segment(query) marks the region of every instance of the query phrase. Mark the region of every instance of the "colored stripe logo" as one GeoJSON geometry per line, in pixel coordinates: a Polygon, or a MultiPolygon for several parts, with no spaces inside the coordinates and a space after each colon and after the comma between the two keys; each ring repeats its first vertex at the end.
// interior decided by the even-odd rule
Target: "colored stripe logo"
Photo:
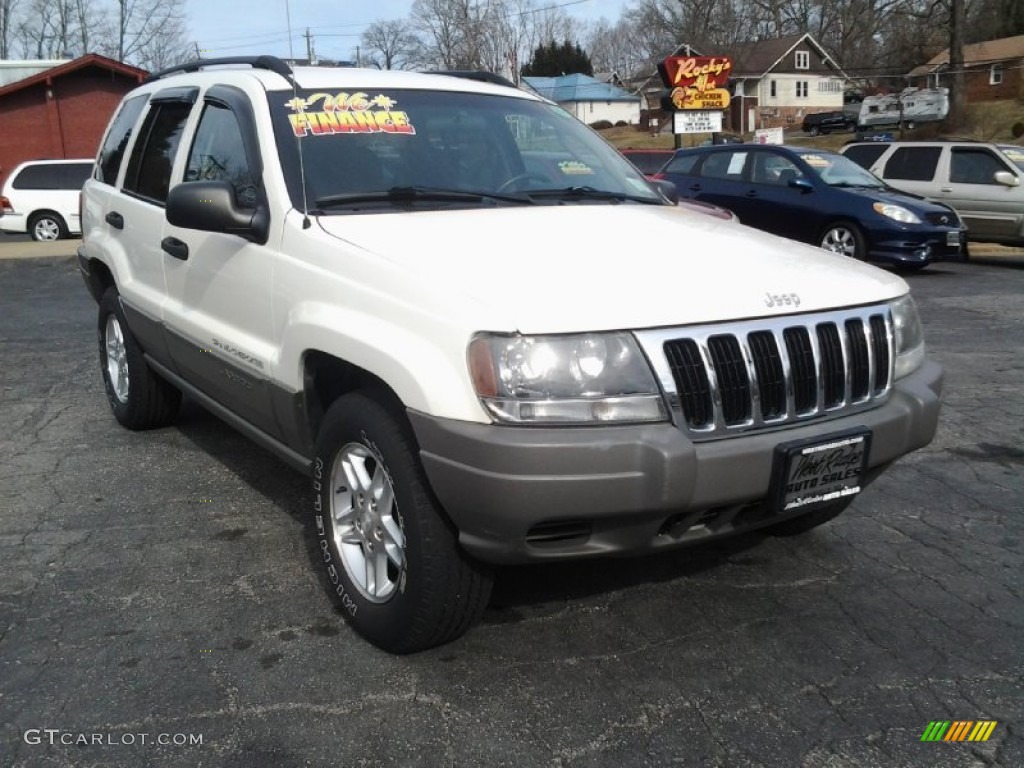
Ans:
{"type": "Polygon", "coordinates": [[[946,741],[953,742],[974,741],[979,742],[988,740],[997,725],[997,721],[931,721],[920,738],[922,742],[929,742],[946,741]]]}

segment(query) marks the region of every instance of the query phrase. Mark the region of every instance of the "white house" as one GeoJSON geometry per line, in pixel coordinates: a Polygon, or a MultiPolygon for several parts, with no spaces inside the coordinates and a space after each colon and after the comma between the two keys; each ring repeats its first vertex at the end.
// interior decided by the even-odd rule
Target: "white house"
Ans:
{"type": "Polygon", "coordinates": [[[731,56],[733,62],[730,120],[732,130],[743,133],[757,129],[799,124],[808,113],[843,109],[843,92],[849,80],[848,76],[808,32],[764,41],[738,43],[729,49],[707,54],[731,56]]]}

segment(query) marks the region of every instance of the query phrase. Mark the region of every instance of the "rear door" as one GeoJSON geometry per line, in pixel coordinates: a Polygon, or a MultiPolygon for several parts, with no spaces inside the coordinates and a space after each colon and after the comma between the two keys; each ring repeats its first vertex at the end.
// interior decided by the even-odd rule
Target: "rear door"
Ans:
{"type": "Polygon", "coordinates": [[[872,172],[897,189],[934,199],[941,199],[936,197],[939,165],[942,155],[943,147],[939,145],[921,145],[919,146],[897,146],[886,160],[872,167],[872,172]]]}
{"type": "Polygon", "coordinates": [[[161,240],[165,221],[165,204],[179,144],[198,94],[198,87],[177,87],[161,90],[152,96],[129,155],[119,191],[111,196],[103,221],[109,231],[108,250],[116,262],[122,301],[130,326],[145,350],[165,366],[170,364],[162,327],[166,288],[161,240]]]}
{"type": "Polygon", "coordinates": [[[705,153],[695,171],[696,175],[681,192],[684,196],[710,203],[732,210],[743,223],[748,223],[755,201],[753,196],[749,194],[750,186],[745,179],[745,168],[752,153],[747,147],[727,150],[715,151],[705,153]]]}
{"type": "Polygon", "coordinates": [[[1024,216],[1024,187],[1021,183],[1021,170],[1007,163],[989,148],[982,146],[953,146],[949,148],[948,176],[940,186],[941,199],[956,209],[968,228],[969,236],[980,236],[1000,239],[1013,238],[1021,229],[1021,221],[1024,216]],[[994,174],[1005,170],[1018,179],[1018,186],[1009,186],[997,181],[994,174]]]}

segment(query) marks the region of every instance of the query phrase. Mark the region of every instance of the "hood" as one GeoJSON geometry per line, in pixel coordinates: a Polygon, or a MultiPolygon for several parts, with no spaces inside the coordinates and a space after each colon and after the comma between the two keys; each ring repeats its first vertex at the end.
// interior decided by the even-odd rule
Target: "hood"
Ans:
{"type": "Polygon", "coordinates": [[[508,319],[514,327],[477,330],[559,333],[660,327],[816,311],[883,301],[907,293],[905,281],[878,268],[732,222],[670,206],[585,204],[389,213],[366,216],[339,215],[318,217],[324,231],[416,275],[424,287],[455,302],[484,306],[508,319]]]}
{"type": "Polygon", "coordinates": [[[860,195],[873,201],[879,201],[903,206],[915,212],[922,213],[949,213],[951,209],[948,205],[932,201],[922,196],[890,187],[876,189],[868,188],[843,188],[842,191],[860,195]]]}

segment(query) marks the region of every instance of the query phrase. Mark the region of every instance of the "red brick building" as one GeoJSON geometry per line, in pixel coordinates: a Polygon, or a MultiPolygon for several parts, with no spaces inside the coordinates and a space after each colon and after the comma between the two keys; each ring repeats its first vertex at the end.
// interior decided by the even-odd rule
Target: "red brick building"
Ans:
{"type": "Polygon", "coordinates": [[[95,158],[105,127],[121,98],[144,79],[148,72],[96,54],[87,55],[0,87],[0,182],[19,162],[34,159],[95,158]]]}
{"type": "MultiPolygon", "coordinates": [[[[1024,99],[1024,35],[965,45],[963,49],[966,91],[965,98],[967,102],[988,101],[1006,99],[1024,99]]],[[[947,49],[934,57],[926,64],[913,69],[909,74],[918,87],[952,86],[952,78],[948,71],[949,65],[949,53],[947,49]]]]}

